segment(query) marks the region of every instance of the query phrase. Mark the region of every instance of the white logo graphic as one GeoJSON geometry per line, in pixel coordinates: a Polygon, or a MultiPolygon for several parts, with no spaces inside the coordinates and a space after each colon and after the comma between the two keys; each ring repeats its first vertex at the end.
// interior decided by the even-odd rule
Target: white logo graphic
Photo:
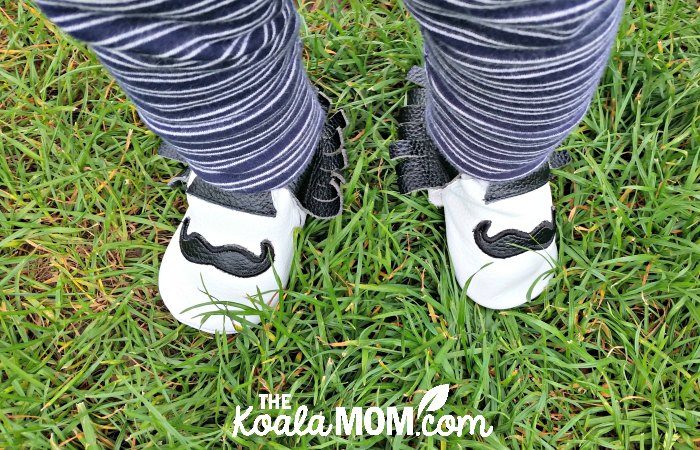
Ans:
{"type": "MultiPolygon", "coordinates": [[[[438,417],[432,414],[444,406],[449,394],[449,384],[444,384],[435,387],[426,392],[419,404],[415,416],[413,407],[388,407],[384,409],[377,407],[336,407],[333,411],[334,420],[328,420],[324,415],[316,414],[310,416],[306,405],[299,406],[293,415],[281,413],[273,417],[269,414],[255,414],[251,428],[246,428],[244,424],[252,414],[253,406],[243,409],[236,405],[232,434],[248,436],[254,435],[263,436],[272,433],[281,436],[295,436],[312,435],[327,436],[332,433],[336,435],[385,435],[444,436],[454,435],[461,436],[478,434],[483,437],[491,435],[494,427],[488,426],[482,415],[470,416],[442,415],[438,417]]],[[[291,394],[260,394],[260,409],[274,409],[291,412],[291,394]]]]}

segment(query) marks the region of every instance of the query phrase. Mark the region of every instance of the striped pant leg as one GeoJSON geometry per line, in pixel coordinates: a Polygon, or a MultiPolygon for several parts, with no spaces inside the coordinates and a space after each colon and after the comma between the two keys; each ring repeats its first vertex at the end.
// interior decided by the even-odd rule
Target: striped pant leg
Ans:
{"type": "Polygon", "coordinates": [[[319,138],[325,116],[314,89],[307,78],[302,64],[299,31],[300,20],[291,0],[36,0],[46,16],[68,33],[89,45],[136,106],[144,123],[167,142],[173,145],[201,178],[225,189],[244,192],[259,192],[285,186],[299,175],[310,160],[319,138]]]}
{"type": "Polygon", "coordinates": [[[519,178],[539,167],[578,123],[585,113],[607,62],[624,6],[623,0],[405,0],[405,4],[421,25],[424,39],[428,95],[426,122],[428,132],[444,155],[459,171],[480,179],[498,181],[519,178]]]}

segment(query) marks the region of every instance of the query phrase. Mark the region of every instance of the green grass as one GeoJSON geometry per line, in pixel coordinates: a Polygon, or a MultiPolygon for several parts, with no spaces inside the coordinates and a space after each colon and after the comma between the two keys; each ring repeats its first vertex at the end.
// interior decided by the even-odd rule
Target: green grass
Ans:
{"type": "Polygon", "coordinates": [[[26,1],[1,0],[0,9],[0,447],[11,448],[503,448],[698,448],[700,444],[700,35],[698,6],[693,0],[630,4],[611,60],[589,114],[563,145],[576,160],[553,181],[561,252],[560,267],[549,290],[526,307],[497,313],[472,304],[454,281],[448,261],[442,213],[428,203],[425,195],[399,196],[387,146],[397,134],[393,114],[404,98],[404,73],[420,61],[419,31],[404,9],[393,1],[350,0],[343,11],[319,0],[302,7],[309,74],[351,118],[346,135],[350,158],[343,216],[328,222],[310,220],[298,234],[292,280],[277,311],[263,311],[263,325],[233,337],[209,336],[178,325],[165,310],[156,290],[159,259],[185,208],[183,196],[163,184],[179,167],[154,155],[160,140],[140,123],[133,106],[86,49],[55,29],[26,1]],[[293,393],[295,405],[307,404],[313,412],[326,412],[334,406],[416,406],[425,390],[442,382],[452,385],[447,410],[459,414],[484,414],[495,430],[489,439],[376,437],[280,438],[233,438],[229,435],[235,405],[256,405],[258,392],[293,393]]]}

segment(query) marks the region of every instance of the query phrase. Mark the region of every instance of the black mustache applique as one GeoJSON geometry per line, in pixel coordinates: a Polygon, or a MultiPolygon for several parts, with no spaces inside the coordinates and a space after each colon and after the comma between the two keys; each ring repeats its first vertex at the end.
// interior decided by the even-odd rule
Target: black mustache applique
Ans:
{"type": "Polygon", "coordinates": [[[182,254],[188,261],[198,264],[210,265],[231,275],[241,278],[249,278],[262,274],[270,268],[274,259],[274,248],[268,240],[260,242],[261,252],[259,256],[240,246],[233,244],[218,246],[211,245],[201,234],[194,232],[188,234],[189,218],[184,218],[179,243],[182,254]]]}
{"type": "Polygon", "coordinates": [[[477,246],[486,254],[494,258],[498,258],[503,259],[519,255],[529,250],[544,250],[553,242],[556,232],[554,222],[554,213],[552,210],[552,221],[544,221],[539,224],[529,233],[514,229],[503,230],[492,237],[488,236],[488,231],[492,223],[490,220],[484,220],[478,223],[474,230],[474,236],[477,246]]]}

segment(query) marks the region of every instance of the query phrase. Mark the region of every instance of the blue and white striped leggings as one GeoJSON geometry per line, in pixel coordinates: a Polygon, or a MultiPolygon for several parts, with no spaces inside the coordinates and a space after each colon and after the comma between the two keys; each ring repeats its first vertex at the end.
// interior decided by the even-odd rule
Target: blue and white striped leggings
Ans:
{"type": "MultiPolygon", "coordinates": [[[[37,0],[44,13],[67,33],[88,43],[134,103],[147,126],[175,148],[201,178],[229,190],[256,192],[286,186],[304,170],[317,144],[325,114],[304,71],[300,55],[299,18],[291,0],[37,0]]],[[[624,6],[624,0],[403,0],[423,30],[429,93],[426,117],[427,130],[445,156],[459,171],[484,180],[506,180],[520,177],[539,167],[583,117],[605,66],[624,6]]]]}

